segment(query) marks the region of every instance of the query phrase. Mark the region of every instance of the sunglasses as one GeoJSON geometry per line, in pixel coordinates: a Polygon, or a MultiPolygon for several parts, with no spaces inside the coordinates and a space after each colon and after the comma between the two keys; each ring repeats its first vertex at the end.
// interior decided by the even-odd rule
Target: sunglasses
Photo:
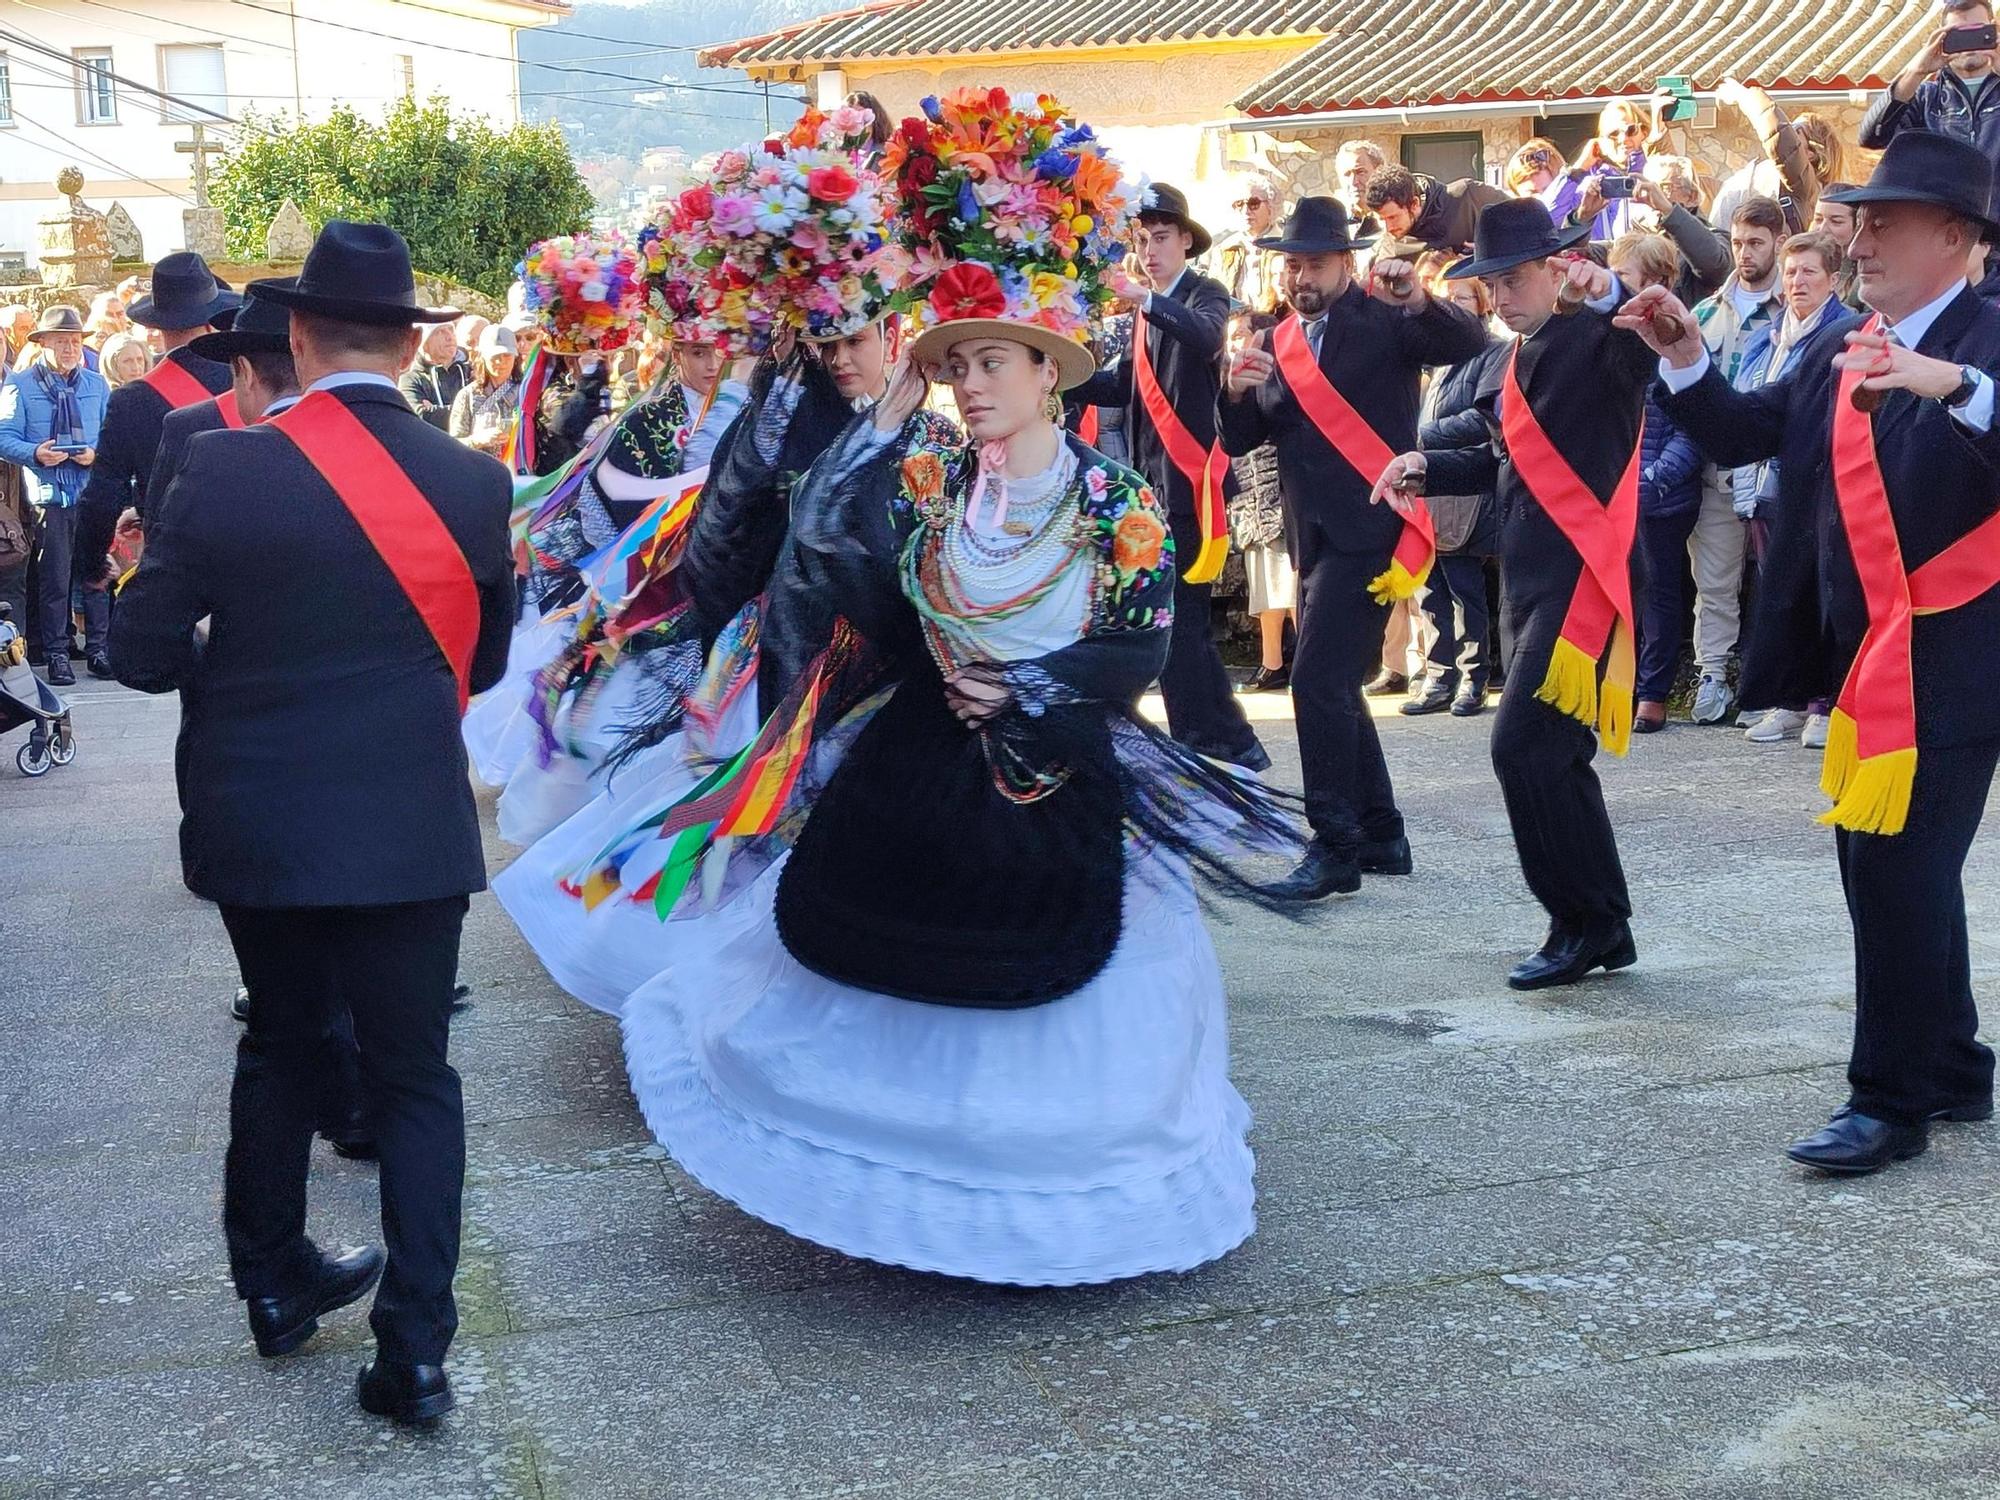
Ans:
{"type": "Polygon", "coordinates": [[[1645,133],[1645,127],[1637,122],[1627,124],[1618,134],[1624,138],[1628,138],[1645,133]]]}
{"type": "Polygon", "coordinates": [[[1257,196],[1253,196],[1236,200],[1231,206],[1239,211],[1252,206],[1266,206],[1270,200],[1257,196]]]}

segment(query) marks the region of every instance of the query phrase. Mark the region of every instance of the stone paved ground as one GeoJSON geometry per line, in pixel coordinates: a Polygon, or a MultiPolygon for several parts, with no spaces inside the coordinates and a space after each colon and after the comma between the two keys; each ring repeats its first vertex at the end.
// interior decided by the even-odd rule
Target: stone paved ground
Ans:
{"type": "MultiPolygon", "coordinates": [[[[1842,1185],[1792,1170],[1777,1148],[1838,1103],[1849,1011],[1844,922],[1807,756],[1686,728],[1643,743],[1607,777],[1639,906],[1640,968],[1563,995],[1515,998],[1500,975],[1542,928],[1515,870],[1478,723],[1396,720],[1384,729],[1417,836],[1420,872],[1297,926],[1242,918],[1216,931],[1233,993],[1238,1076],[1257,1113],[1262,1227],[1248,1247],[1197,1274],[1053,1294],[997,1290],[853,1263],[768,1230],[694,1187],[651,1144],[626,1094],[615,1027],[553,989],[488,897],[476,901],[464,966],[478,999],[454,1033],[472,1123],[456,1415],[430,1436],[391,1431],[354,1410],[349,1383],[367,1342],[361,1310],[342,1313],[299,1358],[258,1362],[230,1294],[216,1219],[235,975],[218,920],[178,885],[168,764],[174,702],[83,689],[76,764],[31,784],[0,763],[0,1406],[0,1497],[883,1496],[946,1500],[1016,1497],[1538,1497],[1992,1497],[2000,1494],[2000,1131],[1947,1129],[1929,1156],[1878,1180],[1842,1185]]],[[[372,1172],[320,1151],[313,1162],[315,1230],[331,1243],[372,1238],[372,1172]]],[[[1989,1011],[2000,1009],[2000,857],[1989,840],[1974,855],[1975,968],[1989,1011]]]]}

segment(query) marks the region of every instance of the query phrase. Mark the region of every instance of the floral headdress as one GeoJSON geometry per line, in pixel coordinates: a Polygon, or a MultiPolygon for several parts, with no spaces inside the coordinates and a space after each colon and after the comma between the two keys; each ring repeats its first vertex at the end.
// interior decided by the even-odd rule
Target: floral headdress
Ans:
{"type": "Polygon", "coordinates": [[[712,171],[669,204],[664,229],[669,251],[693,276],[688,300],[694,319],[732,353],[760,353],[781,326],[789,325],[810,338],[836,337],[856,331],[879,316],[900,278],[904,257],[889,239],[881,177],[864,163],[871,115],[865,110],[845,106],[828,114],[809,109],[789,131],[752,148],[721,152],[712,171]]]}
{"type": "Polygon", "coordinates": [[[905,300],[916,333],[973,317],[1038,328],[1081,351],[1115,297],[1102,275],[1125,251],[1133,209],[1131,192],[1090,127],[1070,120],[1063,106],[1048,95],[1026,96],[997,89],[967,89],[922,101],[923,117],[904,120],[886,147],[880,168],[894,183],[899,199],[898,225],[912,259],[905,300]]]}
{"type": "Polygon", "coordinates": [[[638,250],[615,231],[604,236],[581,235],[554,237],[531,246],[514,272],[523,286],[522,310],[535,318],[552,350],[561,353],[618,349],[630,339],[644,312],[647,270],[638,250]]]}

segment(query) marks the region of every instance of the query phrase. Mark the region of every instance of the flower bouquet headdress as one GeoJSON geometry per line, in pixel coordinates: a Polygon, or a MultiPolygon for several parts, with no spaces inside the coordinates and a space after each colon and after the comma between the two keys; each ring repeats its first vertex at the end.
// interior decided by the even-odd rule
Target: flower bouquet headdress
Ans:
{"type": "Polygon", "coordinates": [[[809,109],[789,131],[750,148],[721,152],[711,170],[669,205],[664,231],[671,256],[685,267],[690,278],[687,300],[695,325],[732,353],[762,353],[781,326],[791,326],[808,338],[841,338],[880,317],[900,277],[904,257],[889,237],[882,180],[864,161],[870,117],[866,110],[844,107],[827,114],[809,109]]]}
{"type": "Polygon", "coordinates": [[[615,231],[603,236],[586,234],[556,237],[533,244],[515,270],[523,289],[522,310],[535,318],[553,353],[615,350],[628,342],[644,313],[647,275],[638,249],[615,231]]]}
{"type": "Polygon", "coordinates": [[[899,210],[896,222],[912,259],[905,294],[918,358],[936,362],[947,347],[982,330],[1037,346],[1056,361],[1062,389],[1086,380],[1095,366],[1086,346],[1115,295],[1102,276],[1125,252],[1132,213],[1132,193],[1090,127],[1070,120],[1062,105],[1047,95],[1026,96],[995,89],[967,89],[922,101],[923,115],[904,120],[885,149],[880,170],[895,184],[899,210]]]}

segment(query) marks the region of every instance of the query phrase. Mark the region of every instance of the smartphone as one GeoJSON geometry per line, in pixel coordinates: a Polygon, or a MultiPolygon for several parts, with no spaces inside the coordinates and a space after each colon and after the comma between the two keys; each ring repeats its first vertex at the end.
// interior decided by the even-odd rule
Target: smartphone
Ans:
{"type": "Polygon", "coordinates": [[[1631,174],[1603,174],[1599,178],[1601,196],[1606,200],[1630,199],[1633,195],[1634,185],[1637,179],[1631,174]]]}
{"type": "Polygon", "coordinates": [[[58,453],[73,456],[79,455],[90,450],[90,445],[82,443],[57,443],[53,445],[58,453]]]}
{"type": "Polygon", "coordinates": [[[1948,54],[1995,50],[2000,44],[2000,31],[1993,22],[1983,25],[1950,27],[1944,32],[1943,51],[1948,54]]]}

